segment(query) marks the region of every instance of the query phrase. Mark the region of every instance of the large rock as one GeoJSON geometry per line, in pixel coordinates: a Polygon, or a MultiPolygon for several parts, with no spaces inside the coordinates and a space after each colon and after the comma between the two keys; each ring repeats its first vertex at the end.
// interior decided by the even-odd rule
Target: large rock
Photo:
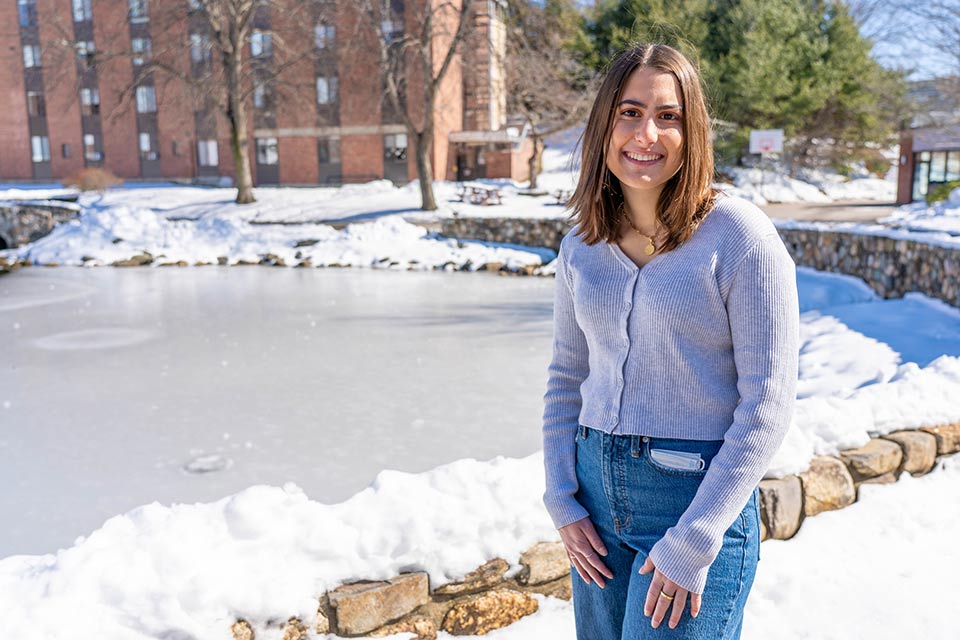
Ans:
{"type": "Polygon", "coordinates": [[[327,594],[330,606],[335,610],[337,631],[339,635],[359,635],[373,630],[397,619],[429,601],[428,577],[426,573],[419,572],[397,576],[381,582],[366,582],[344,585],[327,594]]]}
{"type": "Polygon", "coordinates": [[[369,637],[382,637],[402,633],[412,633],[416,634],[416,640],[436,640],[437,636],[437,629],[434,623],[428,618],[421,617],[414,619],[402,621],[382,627],[370,633],[369,637]]]}
{"type": "Polygon", "coordinates": [[[283,633],[282,640],[308,640],[308,628],[302,621],[294,617],[295,618],[290,618],[283,628],[283,633]]]}
{"type": "Polygon", "coordinates": [[[901,447],[896,443],[888,440],[880,439],[871,439],[867,444],[859,448],[842,451],[840,453],[841,458],[847,465],[855,482],[861,482],[868,479],[892,473],[896,474],[902,461],[903,456],[901,447]]]}
{"type": "Polygon", "coordinates": [[[552,581],[524,587],[519,587],[525,591],[537,593],[544,595],[562,599],[569,601],[572,597],[572,577],[569,572],[564,576],[552,581]]]}
{"type": "Polygon", "coordinates": [[[902,470],[913,475],[921,475],[930,471],[935,464],[937,453],[937,441],[934,435],[920,430],[896,431],[883,437],[894,442],[901,447],[904,457],[902,470]]]}
{"type": "Polygon", "coordinates": [[[803,488],[799,477],[791,475],[780,479],[772,479],[760,481],[760,507],[762,522],[766,527],[767,536],[777,539],[784,540],[791,538],[799,529],[803,515],[803,488]]]}
{"type": "Polygon", "coordinates": [[[538,601],[528,594],[508,589],[497,589],[471,597],[465,601],[454,604],[443,620],[442,630],[454,635],[483,635],[493,630],[507,626],[538,610],[538,601]]]}
{"type": "Polygon", "coordinates": [[[118,267],[128,267],[143,266],[151,264],[154,259],[152,255],[146,252],[142,252],[142,253],[135,255],[128,259],[124,260],[118,260],[111,263],[111,266],[118,267]]]}
{"type": "Polygon", "coordinates": [[[250,624],[245,620],[239,620],[231,626],[231,632],[234,640],[254,640],[255,637],[254,632],[250,624]]]}
{"type": "Polygon", "coordinates": [[[856,501],[856,490],[854,482],[845,464],[840,459],[830,456],[817,456],[812,462],[808,470],[800,474],[804,495],[803,503],[805,516],[813,516],[824,511],[839,509],[849,505],[856,501]]]}
{"type": "Polygon", "coordinates": [[[527,549],[521,556],[519,561],[523,568],[518,576],[518,583],[528,585],[534,585],[551,581],[569,574],[570,570],[569,557],[562,542],[540,542],[527,549]]]}
{"type": "Polygon", "coordinates": [[[501,558],[495,558],[469,573],[460,581],[443,585],[434,589],[434,595],[451,596],[456,596],[479,592],[500,583],[503,579],[504,575],[509,568],[509,564],[501,558]]]}
{"type": "Polygon", "coordinates": [[[935,437],[937,442],[937,455],[944,455],[951,454],[960,451],[960,423],[931,427],[924,427],[920,430],[929,433],[935,437]]]}

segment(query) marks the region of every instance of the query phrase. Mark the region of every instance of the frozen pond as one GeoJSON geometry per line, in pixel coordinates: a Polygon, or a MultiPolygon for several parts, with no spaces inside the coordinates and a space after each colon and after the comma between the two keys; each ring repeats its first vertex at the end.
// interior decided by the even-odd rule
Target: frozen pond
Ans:
{"type": "Polygon", "coordinates": [[[212,501],[255,484],[298,483],[313,500],[337,503],[365,487],[384,468],[418,472],[464,457],[525,456],[540,449],[540,415],[551,339],[552,278],[503,278],[485,274],[209,267],[181,269],[26,269],[0,278],[0,342],[5,349],[0,385],[0,555],[50,552],[99,527],[108,517],[156,500],[162,503],[212,501]]]}

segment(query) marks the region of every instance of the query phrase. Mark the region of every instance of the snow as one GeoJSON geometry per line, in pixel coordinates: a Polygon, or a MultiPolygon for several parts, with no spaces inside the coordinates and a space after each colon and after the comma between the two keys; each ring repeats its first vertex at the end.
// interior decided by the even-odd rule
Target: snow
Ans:
{"type": "Polygon", "coordinates": [[[930,205],[922,201],[900,207],[894,213],[879,221],[883,224],[909,231],[918,232],[934,232],[940,234],[945,234],[960,239],[960,187],[952,191],[947,199],[930,205]]]}

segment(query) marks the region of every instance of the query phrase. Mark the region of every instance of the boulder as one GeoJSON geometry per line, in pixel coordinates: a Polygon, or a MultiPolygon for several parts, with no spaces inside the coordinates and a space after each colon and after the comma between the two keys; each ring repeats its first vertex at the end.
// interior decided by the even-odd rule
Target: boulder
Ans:
{"type": "Polygon", "coordinates": [[[416,634],[416,640],[436,640],[437,636],[437,629],[435,624],[428,618],[421,617],[414,619],[402,621],[382,627],[370,633],[369,637],[382,637],[400,633],[412,633],[416,634]]]}
{"type": "Polygon", "coordinates": [[[245,620],[242,619],[235,622],[230,629],[233,636],[234,640],[254,640],[255,637],[254,632],[250,624],[245,620]]]}
{"type": "Polygon", "coordinates": [[[778,479],[769,479],[760,481],[760,502],[761,524],[765,526],[767,536],[776,539],[785,540],[791,538],[799,529],[803,515],[803,487],[799,478],[793,475],[778,479]]]}
{"type": "Polygon", "coordinates": [[[817,456],[812,462],[808,470],[800,474],[804,494],[803,505],[805,516],[813,516],[824,511],[839,509],[848,506],[856,501],[856,489],[853,479],[842,460],[831,456],[817,456]]]}
{"type": "Polygon", "coordinates": [[[891,473],[895,475],[899,468],[903,457],[901,448],[897,443],[882,439],[871,439],[867,444],[861,447],[840,452],[840,457],[847,465],[855,482],[859,482],[886,474],[891,473]]]}
{"type": "Polygon", "coordinates": [[[119,267],[128,267],[150,265],[153,261],[153,256],[146,252],[143,252],[128,259],[115,261],[110,266],[119,267]]]}
{"type": "Polygon", "coordinates": [[[898,479],[894,472],[889,472],[878,476],[864,480],[859,484],[889,484],[896,483],[898,479]]]}
{"type": "Polygon", "coordinates": [[[522,587],[525,591],[538,593],[543,595],[555,597],[569,601],[572,597],[572,576],[569,572],[564,576],[552,581],[526,587],[522,587]]]}
{"type": "Polygon", "coordinates": [[[570,573],[569,557],[562,542],[539,542],[528,549],[520,556],[520,563],[523,567],[518,576],[518,583],[526,585],[534,585],[555,580],[570,573]]]}
{"type": "Polygon", "coordinates": [[[330,605],[336,612],[336,627],[339,635],[359,635],[373,630],[398,619],[429,601],[428,578],[426,573],[419,572],[397,576],[384,581],[355,583],[342,586],[327,594],[330,605]]]}
{"type": "Polygon", "coordinates": [[[509,568],[509,564],[501,558],[495,558],[469,573],[460,581],[443,585],[434,589],[434,595],[451,596],[456,596],[479,592],[495,585],[502,581],[505,573],[509,568]]]}
{"type": "Polygon", "coordinates": [[[290,618],[283,628],[283,633],[282,640],[308,640],[309,635],[307,627],[296,617],[290,618]]]}
{"type": "Polygon", "coordinates": [[[931,434],[936,438],[938,455],[945,455],[954,453],[960,451],[960,423],[954,423],[954,424],[931,427],[922,427],[921,431],[931,434]]]}
{"type": "Polygon", "coordinates": [[[903,463],[902,470],[913,475],[921,475],[930,471],[935,464],[937,453],[937,441],[935,435],[919,430],[906,430],[889,433],[883,437],[896,443],[901,447],[903,454],[903,463]]]}
{"type": "Polygon", "coordinates": [[[442,629],[453,635],[484,635],[492,630],[505,627],[538,610],[538,602],[531,595],[510,589],[497,589],[471,597],[465,601],[454,604],[443,620],[442,629]]]}

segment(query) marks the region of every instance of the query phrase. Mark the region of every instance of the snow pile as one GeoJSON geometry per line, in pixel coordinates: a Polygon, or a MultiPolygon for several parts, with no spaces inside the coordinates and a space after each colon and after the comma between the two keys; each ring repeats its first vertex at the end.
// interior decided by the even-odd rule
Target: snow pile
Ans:
{"type": "Polygon", "coordinates": [[[748,199],[756,204],[761,205],[771,202],[831,202],[830,198],[814,185],[793,178],[773,170],[762,170],[758,168],[749,168],[731,167],[723,170],[734,178],[733,188],[720,185],[727,193],[748,199]]]}
{"type": "Polygon", "coordinates": [[[6,639],[95,635],[119,640],[166,637],[226,638],[230,624],[241,615],[258,623],[295,616],[312,622],[320,593],[347,580],[385,578],[410,569],[427,570],[434,587],[459,577],[495,556],[516,562],[521,551],[540,540],[556,539],[556,532],[542,506],[542,458],[536,454],[523,459],[461,460],[417,475],[384,470],[369,488],[338,505],[310,501],[297,486],[256,486],[213,503],[166,507],[154,503],[115,517],[70,549],[43,556],[14,556],[0,561],[0,601],[9,604],[3,618],[6,639]]]}
{"type": "Polygon", "coordinates": [[[891,215],[880,220],[881,223],[910,231],[947,233],[953,236],[960,236],[960,188],[955,188],[946,200],[929,205],[922,201],[902,206],[891,215]]]}
{"type": "Polygon", "coordinates": [[[197,221],[168,220],[153,210],[118,206],[89,210],[78,219],[58,226],[52,233],[30,245],[4,252],[8,256],[38,264],[56,263],[63,265],[103,265],[130,258],[145,252],[153,256],[155,264],[183,261],[217,263],[219,257],[227,257],[227,263],[257,262],[270,253],[292,266],[308,258],[315,267],[331,265],[409,269],[458,268],[475,269],[486,263],[499,262],[513,269],[526,265],[536,265],[554,258],[554,252],[546,249],[526,249],[500,246],[489,243],[442,238],[397,216],[388,216],[366,223],[353,224],[340,231],[325,225],[254,225],[228,215],[206,216],[197,221]]]}

